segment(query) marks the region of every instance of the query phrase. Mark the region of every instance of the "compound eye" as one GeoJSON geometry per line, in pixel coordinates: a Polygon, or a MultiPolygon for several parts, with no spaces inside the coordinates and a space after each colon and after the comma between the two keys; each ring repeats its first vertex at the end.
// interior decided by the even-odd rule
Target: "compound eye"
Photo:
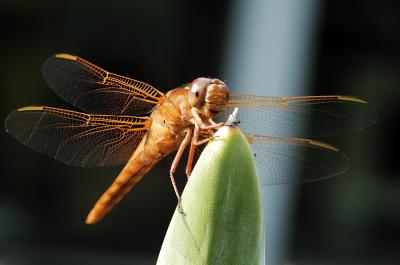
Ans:
{"type": "Polygon", "coordinates": [[[193,80],[188,92],[188,97],[190,105],[194,107],[199,107],[203,105],[204,103],[207,91],[207,87],[210,83],[210,79],[201,77],[194,80],[193,80]]]}

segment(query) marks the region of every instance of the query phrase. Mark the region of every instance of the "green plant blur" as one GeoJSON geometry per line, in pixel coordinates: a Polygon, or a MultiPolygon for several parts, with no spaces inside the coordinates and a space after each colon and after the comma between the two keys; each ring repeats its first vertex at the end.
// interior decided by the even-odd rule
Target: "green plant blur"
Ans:
{"type": "Polygon", "coordinates": [[[172,218],[161,249],[158,260],[157,265],[182,264],[229,264],[233,265],[240,264],[259,264],[262,247],[262,218],[259,182],[252,152],[245,137],[238,127],[229,127],[225,126],[217,132],[218,137],[207,145],[200,157],[182,195],[182,206],[184,214],[179,213],[176,209],[172,218]]]}

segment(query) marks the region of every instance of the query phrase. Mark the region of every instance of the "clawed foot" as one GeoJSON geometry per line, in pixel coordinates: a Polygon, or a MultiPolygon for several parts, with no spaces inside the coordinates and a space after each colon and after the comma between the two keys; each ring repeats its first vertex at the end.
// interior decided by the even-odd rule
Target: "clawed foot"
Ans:
{"type": "Polygon", "coordinates": [[[185,214],[182,207],[181,198],[178,198],[178,206],[177,204],[178,211],[179,213],[185,215],[185,214]]]}

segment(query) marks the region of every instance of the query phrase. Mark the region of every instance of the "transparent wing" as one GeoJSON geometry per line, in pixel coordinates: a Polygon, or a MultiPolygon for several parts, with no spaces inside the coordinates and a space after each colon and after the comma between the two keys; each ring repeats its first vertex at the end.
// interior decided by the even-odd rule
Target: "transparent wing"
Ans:
{"type": "Polygon", "coordinates": [[[6,120],[6,130],[20,142],[40,152],[51,156],[67,164],[83,167],[90,167],[114,165],[122,164],[127,161],[145,134],[147,130],[148,119],[144,117],[99,115],[94,115],[73,111],[43,106],[37,107],[33,106],[19,109],[11,113],[6,120]]]}
{"type": "Polygon", "coordinates": [[[344,153],[331,145],[321,142],[312,140],[296,138],[273,137],[263,136],[247,135],[249,141],[251,145],[262,185],[280,184],[287,183],[300,183],[309,182],[331,177],[345,172],[348,167],[348,160],[344,153]]]}
{"type": "Polygon", "coordinates": [[[348,96],[315,96],[293,97],[274,97],[239,94],[233,94],[230,97],[225,110],[220,113],[215,119],[217,121],[225,121],[235,107],[239,107],[239,116],[240,126],[243,131],[247,133],[259,135],[310,138],[331,136],[343,134],[359,130],[368,126],[375,122],[376,118],[376,112],[374,108],[364,100],[348,96]]]}
{"type": "Polygon", "coordinates": [[[155,88],[143,82],[111,73],[85,60],[76,56],[65,54],[57,54],[46,61],[43,66],[43,74],[50,87],[62,98],[85,112],[118,115],[135,115],[148,113],[158,104],[163,100],[164,95],[155,88]]]}

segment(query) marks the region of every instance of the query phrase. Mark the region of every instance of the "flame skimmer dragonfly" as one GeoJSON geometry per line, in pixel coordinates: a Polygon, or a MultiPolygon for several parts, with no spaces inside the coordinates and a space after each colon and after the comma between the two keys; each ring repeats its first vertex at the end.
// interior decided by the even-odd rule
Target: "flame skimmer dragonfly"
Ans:
{"type": "Polygon", "coordinates": [[[44,78],[52,89],[62,98],[84,112],[75,111],[45,106],[31,106],[18,109],[10,114],[6,121],[6,128],[9,133],[22,143],[38,151],[49,155],[67,164],[82,167],[93,167],[126,164],[112,184],[96,203],[86,219],[86,223],[95,223],[120,201],[143,176],[159,161],[173,151],[178,151],[169,173],[179,202],[180,196],[174,181],[173,174],[186,147],[190,146],[188,163],[185,173],[190,174],[195,147],[202,142],[202,138],[211,137],[214,131],[235,107],[239,107],[240,128],[246,133],[256,155],[255,158],[262,184],[306,182],[329,177],[344,172],[347,167],[347,160],[345,155],[335,147],[310,138],[346,133],[366,127],[374,122],[374,109],[364,100],[349,96],[319,96],[273,97],[230,93],[224,82],[211,78],[197,78],[193,82],[171,90],[165,94],[146,83],[111,73],[79,57],[67,54],[57,54],[46,61],[43,67],[44,78]],[[290,173],[294,169],[305,170],[306,174],[301,176],[290,173]],[[309,124],[316,125],[309,131],[309,124]]]}

